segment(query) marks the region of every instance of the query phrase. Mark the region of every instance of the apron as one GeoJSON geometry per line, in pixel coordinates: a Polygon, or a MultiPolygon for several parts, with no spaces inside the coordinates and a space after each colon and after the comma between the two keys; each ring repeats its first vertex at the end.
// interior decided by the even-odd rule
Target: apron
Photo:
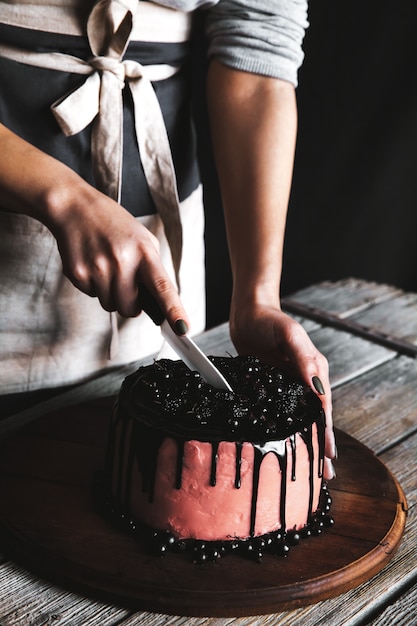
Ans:
{"type": "MultiPolygon", "coordinates": [[[[0,20],[9,25],[76,35],[87,34],[93,56],[87,60],[56,52],[37,52],[0,43],[0,57],[37,68],[69,72],[86,77],[80,86],[51,104],[51,110],[65,136],[72,137],[91,124],[92,167],[97,188],[119,202],[122,191],[123,123],[122,90],[128,86],[131,94],[137,143],[141,165],[157,212],[139,218],[159,240],[162,260],[172,280],[180,286],[181,298],[190,318],[192,334],[200,333],[205,327],[204,246],[204,220],[201,185],[180,202],[169,142],[161,110],[153,85],[170,77],[178,71],[178,67],[162,64],[145,65],[124,57],[129,41],[183,41],[189,36],[190,18],[187,14],[136,0],[100,0],[91,11],[86,22],[80,16],[78,3],[53,3],[46,7],[42,1],[2,4],[0,20]]],[[[0,215],[0,393],[14,393],[80,382],[107,368],[136,361],[162,350],[160,356],[173,356],[169,350],[165,352],[160,332],[146,315],[127,319],[104,311],[97,300],[80,292],[64,277],[55,239],[41,223],[27,216],[7,212],[3,206],[0,215]]]]}

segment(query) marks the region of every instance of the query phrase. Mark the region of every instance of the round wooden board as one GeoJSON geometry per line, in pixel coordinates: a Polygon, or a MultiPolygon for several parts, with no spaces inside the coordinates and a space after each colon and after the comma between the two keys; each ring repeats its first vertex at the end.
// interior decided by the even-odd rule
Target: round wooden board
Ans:
{"type": "Polygon", "coordinates": [[[336,467],[337,477],[329,484],[333,500],[332,513],[336,525],[319,536],[302,540],[298,546],[291,549],[287,558],[264,555],[261,564],[233,555],[203,566],[196,565],[182,555],[170,554],[163,558],[150,555],[141,541],[121,533],[95,511],[91,494],[93,474],[102,467],[111,404],[109,400],[58,411],[39,420],[5,442],[0,458],[0,538],[6,554],[37,574],[77,591],[108,601],[113,601],[135,609],[186,616],[229,617],[272,613],[314,603],[340,594],[364,582],[381,570],[392,557],[401,539],[406,520],[406,500],[401,488],[389,471],[368,448],[341,431],[336,431],[339,455],[336,467]]]}

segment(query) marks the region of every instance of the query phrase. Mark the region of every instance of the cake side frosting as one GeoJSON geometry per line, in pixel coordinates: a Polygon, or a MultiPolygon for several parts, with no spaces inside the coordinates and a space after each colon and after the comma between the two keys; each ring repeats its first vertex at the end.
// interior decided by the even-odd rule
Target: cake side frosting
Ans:
{"type": "Polygon", "coordinates": [[[130,489],[124,505],[134,518],[142,521],[151,527],[171,532],[177,538],[190,538],[210,540],[223,540],[261,535],[282,528],[286,530],[299,530],[305,526],[311,513],[318,508],[321,485],[318,463],[317,427],[312,425],[312,443],[315,454],[312,487],[309,480],[310,462],[307,446],[299,434],[270,447],[255,446],[251,443],[220,442],[215,448],[211,443],[193,440],[185,442],[182,450],[176,440],[169,438],[164,439],[159,450],[156,464],[158,469],[153,486],[153,497],[149,499],[149,491],[145,490],[137,459],[133,461],[130,489]],[[181,481],[178,481],[178,454],[182,457],[181,481]],[[314,490],[309,508],[310,488],[314,490]],[[213,470],[213,457],[217,457],[215,470],[213,470]]]}

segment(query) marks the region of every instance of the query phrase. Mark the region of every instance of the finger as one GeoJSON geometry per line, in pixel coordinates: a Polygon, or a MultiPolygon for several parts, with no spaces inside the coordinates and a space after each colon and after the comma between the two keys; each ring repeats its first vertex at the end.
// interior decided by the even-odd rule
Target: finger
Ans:
{"type": "Polygon", "coordinates": [[[188,333],[190,323],[188,316],[182,304],[180,297],[176,288],[163,267],[161,266],[156,273],[152,270],[143,281],[154,297],[159,305],[166,319],[176,334],[181,335],[188,333]]]}
{"type": "Polygon", "coordinates": [[[94,273],[90,272],[86,264],[79,262],[73,265],[71,269],[64,267],[63,272],[66,277],[69,278],[74,286],[82,292],[91,297],[97,297],[102,307],[107,311],[112,312],[117,310],[117,299],[114,292],[113,282],[111,278],[111,273],[108,269],[108,266],[103,257],[102,259],[98,259],[95,264],[94,273]]]}
{"type": "Polygon", "coordinates": [[[118,310],[117,294],[116,287],[117,282],[108,259],[103,253],[95,256],[93,270],[90,274],[90,288],[92,293],[98,298],[103,309],[109,312],[113,312],[118,310]]]}
{"type": "Polygon", "coordinates": [[[135,268],[125,267],[116,280],[113,280],[112,285],[112,289],[117,306],[117,311],[122,317],[131,318],[138,316],[142,310],[139,301],[139,291],[135,268]]]}
{"type": "Polygon", "coordinates": [[[336,458],[337,454],[336,446],[333,427],[332,402],[332,396],[329,375],[329,368],[327,360],[316,348],[302,327],[298,327],[290,336],[287,341],[287,354],[290,361],[294,364],[298,374],[301,378],[313,391],[321,400],[326,420],[325,453],[328,458],[332,459],[336,458]]]}
{"type": "MultiPolygon", "coordinates": [[[[327,368],[324,368],[320,376],[320,365],[316,361],[316,373],[311,378],[313,390],[320,399],[321,400],[325,416],[326,427],[325,432],[325,454],[330,459],[335,459],[337,456],[337,452],[333,424],[333,413],[331,388],[327,372],[327,368]]],[[[312,371],[313,367],[310,367],[310,371],[312,371]]]]}
{"type": "MultiPolygon", "coordinates": [[[[325,455],[331,459],[335,459],[337,456],[337,452],[334,432],[333,423],[332,397],[329,379],[327,373],[323,385],[322,380],[317,374],[312,377],[313,388],[317,395],[320,397],[325,415],[326,424],[325,439],[325,455]]],[[[319,371],[319,366],[316,370],[319,371]]]]}
{"type": "Polygon", "coordinates": [[[334,432],[333,417],[331,397],[326,397],[325,401],[322,400],[323,407],[325,415],[326,422],[325,439],[325,455],[331,459],[337,459],[337,450],[335,436],[334,432]]]}
{"type": "MultiPolygon", "coordinates": [[[[337,452],[333,424],[333,417],[331,388],[328,376],[325,368],[320,376],[320,366],[316,363],[317,367],[316,372],[311,378],[312,385],[310,385],[315,393],[320,398],[325,416],[325,422],[326,426],[325,431],[325,454],[330,459],[335,459],[337,456],[337,452]]],[[[308,379],[311,373],[309,373],[306,378],[308,379]]],[[[313,368],[309,367],[311,372],[313,368]]]]}
{"type": "Polygon", "coordinates": [[[112,280],[109,284],[107,281],[101,281],[96,287],[95,291],[101,305],[103,309],[109,312],[113,312],[118,311],[118,306],[117,299],[115,295],[115,291],[112,280]]]}
{"type": "Polygon", "coordinates": [[[331,480],[336,477],[336,473],[333,465],[332,460],[326,456],[324,457],[323,472],[323,478],[326,480],[331,480]]]}

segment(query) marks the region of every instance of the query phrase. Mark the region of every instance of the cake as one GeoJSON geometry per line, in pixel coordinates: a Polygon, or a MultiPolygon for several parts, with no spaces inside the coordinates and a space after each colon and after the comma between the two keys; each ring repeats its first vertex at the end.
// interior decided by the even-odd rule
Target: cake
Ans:
{"type": "Polygon", "coordinates": [[[232,385],[233,392],[216,389],[203,381],[199,374],[188,369],[182,361],[160,360],[139,369],[125,379],[121,387],[112,417],[103,482],[107,510],[129,530],[140,534],[160,555],[170,550],[191,552],[195,561],[214,560],[230,552],[250,555],[259,560],[265,552],[286,555],[291,545],[296,545],[301,537],[319,533],[333,522],[329,514],[331,499],[323,480],[325,417],[319,398],[298,381],[253,357],[209,357],[232,385]]]}

